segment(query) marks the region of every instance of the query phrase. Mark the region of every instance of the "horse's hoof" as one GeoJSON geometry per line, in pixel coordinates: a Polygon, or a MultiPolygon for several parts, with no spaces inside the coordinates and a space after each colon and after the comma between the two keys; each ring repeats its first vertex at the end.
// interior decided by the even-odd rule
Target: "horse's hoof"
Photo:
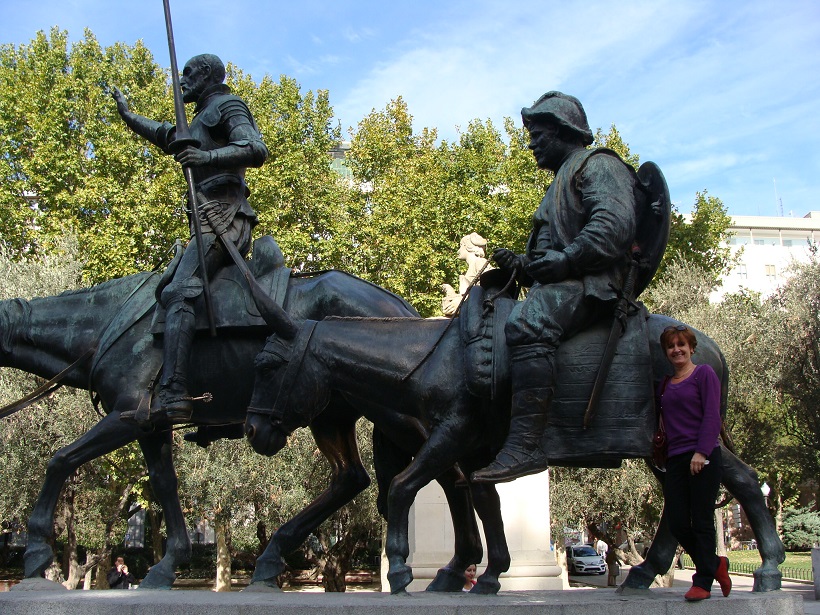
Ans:
{"type": "Polygon", "coordinates": [[[753,592],[765,592],[781,590],[782,573],[776,568],[768,567],[764,565],[754,571],[753,575],[754,579],[753,588],[753,592]]]}
{"type": "Polygon", "coordinates": [[[498,593],[501,587],[501,585],[497,578],[493,577],[486,577],[486,575],[481,575],[469,593],[485,595],[494,595],[498,593]]]}
{"type": "Polygon", "coordinates": [[[436,576],[426,589],[426,591],[435,592],[461,592],[465,582],[464,572],[460,573],[449,568],[445,567],[438,570],[436,576]]]}
{"type": "Polygon", "coordinates": [[[29,543],[24,553],[24,574],[25,578],[32,578],[41,577],[47,568],[52,564],[54,557],[53,551],[49,545],[44,542],[33,541],[29,543]]]}
{"type": "Polygon", "coordinates": [[[390,570],[387,575],[391,591],[391,594],[395,595],[402,592],[406,593],[405,589],[413,580],[412,569],[406,565],[400,565],[395,568],[390,570]]]}
{"type": "Polygon", "coordinates": [[[252,581],[247,587],[242,590],[242,592],[257,593],[282,593],[281,589],[275,582],[271,583],[262,581],[252,581]]]}
{"type": "Polygon", "coordinates": [[[137,589],[147,589],[170,590],[176,578],[175,572],[167,572],[161,563],[152,567],[146,576],[139,585],[137,589]]]}

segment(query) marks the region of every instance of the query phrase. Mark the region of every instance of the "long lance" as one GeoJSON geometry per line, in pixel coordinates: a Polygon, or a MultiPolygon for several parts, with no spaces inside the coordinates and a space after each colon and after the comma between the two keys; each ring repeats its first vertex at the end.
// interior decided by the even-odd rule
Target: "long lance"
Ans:
{"type": "MultiPolygon", "coordinates": [[[[169,145],[172,152],[176,154],[188,146],[199,147],[200,143],[191,136],[186,116],[178,71],[169,0],[163,0],[168,43],[169,49],[176,124],[176,131],[175,140],[169,145]]],[[[188,189],[188,200],[190,205],[201,278],[203,285],[203,292],[208,320],[211,337],[216,337],[216,332],[211,295],[202,242],[202,233],[200,215],[192,167],[182,166],[188,189]]]]}

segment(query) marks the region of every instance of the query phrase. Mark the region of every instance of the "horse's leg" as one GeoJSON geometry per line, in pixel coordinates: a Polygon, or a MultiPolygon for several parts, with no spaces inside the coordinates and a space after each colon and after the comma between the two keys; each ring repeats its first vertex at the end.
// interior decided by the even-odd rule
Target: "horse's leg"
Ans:
{"type": "Polygon", "coordinates": [[[471,564],[479,564],[483,556],[483,548],[469,491],[465,485],[457,485],[457,481],[464,477],[453,468],[451,468],[436,479],[446,495],[454,530],[454,554],[449,563],[438,571],[436,576],[426,589],[427,591],[450,592],[461,592],[465,583],[464,570],[471,564]]]}
{"type": "MultiPolygon", "coordinates": [[[[670,531],[665,506],[664,507],[656,532],[646,556],[641,564],[631,567],[629,574],[619,588],[619,592],[626,588],[631,589],[649,589],[655,578],[659,574],[664,574],[668,571],[672,564],[678,543],[670,531]]],[[[656,469],[651,463],[646,463],[662,484],[664,474],[656,469]]]]}
{"type": "Polygon", "coordinates": [[[475,483],[471,485],[474,505],[483,525],[487,542],[488,562],[486,570],[478,579],[476,585],[472,588],[471,593],[488,594],[497,594],[500,588],[499,576],[508,570],[511,562],[511,558],[505,534],[499,496],[495,485],[491,483],[475,483]]]}
{"type": "Polygon", "coordinates": [[[777,566],[785,560],[785,549],[777,533],[774,522],[766,506],[765,501],[760,489],[756,472],[722,445],[723,467],[723,483],[727,490],[735,496],[747,515],[754,531],[762,559],[762,565],[754,571],[753,591],[758,592],[772,591],[780,589],[782,576],[777,566]]]}
{"type": "Polygon", "coordinates": [[[24,556],[25,578],[39,577],[53,561],[53,551],[49,543],[53,535],[53,519],[59,495],[67,478],[83,464],[113,451],[137,439],[139,434],[135,428],[126,424],[119,420],[119,413],[113,413],[106,416],[80,438],[59,450],[48,463],[46,474],[40,493],[28,522],[28,542],[24,556]]]}
{"type": "Polygon", "coordinates": [[[349,411],[340,416],[331,407],[314,420],[310,427],[317,445],[331,466],[331,480],[329,486],[308,506],[276,531],[262,555],[257,560],[251,584],[252,589],[276,588],[276,577],[285,570],[283,556],[297,548],[306,539],[310,532],[367,487],[370,483],[370,478],[361,461],[356,440],[356,415],[349,411]]]}
{"type": "Polygon", "coordinates": [[[192,547],[179,500],[177,475],[174,467],[172,451],[172,431],[166,430],[141,437],[139,441],[146,463],[152,488],[161,505],[166,526],[167,541],[164,556],[156,565],[152,566],[140,585],[140,589],[170,589],[176,577],[176,570],[179,565],[190,561],[192,547]]]}
{"type": "Polygon", "coordinates": [[[405,563],[409,553],[408,522],[409,510],[418,491],[441,473],[441,469],[453,466],[469,446],[469,423],[465,417],[459,417],[453,409],[450,421],[440,425],[430,436],[408,467],[393,479],[388,494],[388,525],[385,549],[389,564],[388,579],[393,594],[406,593],[405,589],[413,580],[412,569],[405,563]]]}

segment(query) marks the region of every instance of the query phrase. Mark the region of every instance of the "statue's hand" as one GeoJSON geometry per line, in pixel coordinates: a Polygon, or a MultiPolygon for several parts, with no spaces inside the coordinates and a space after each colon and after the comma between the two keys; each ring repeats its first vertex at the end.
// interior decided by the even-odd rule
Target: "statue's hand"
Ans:
{"type": "Polygon", "coordinates": [[[119,89],[115,85],[112,89],[111,94],[116,103],[118,113],[123,117],[130,112],[129,106],[125,97],[119,89]]]}
{"type": "Polygon", "coordinates": [[[525,268],[526,273],[536,281],[542,284],[560,282],[567,278],[569,274],[570,266],[569,259],[563,252],[552,250],[547,250],[544,256],[526,265],[525,268]]]}
{"type": "Polygon", "coordinates": [[[518,255],[510,250],[504,248],[500,248],[493,251],[492,259],[503,269],[509,271],[515,270],[522,271],[528,259],[523,255],[518,255]]]}
{"type": "Polygon", "coordinates": [[[175,155],[175,160],[184,166],[189,167],[197,167],[207,165],[211,160],[211,156],[209,151],[204,151],[198,148],[192,146],[188,146],[175,155]]]}
{"type": "Polygon", "coordinates": [[[223,235],[229,228],[233,220],[230,208],[226,208],[221,202],[216,200],[204,202],[204,197],[198,192],[200,215],[201,220],[208,223],[217,235],[223,235]]]}

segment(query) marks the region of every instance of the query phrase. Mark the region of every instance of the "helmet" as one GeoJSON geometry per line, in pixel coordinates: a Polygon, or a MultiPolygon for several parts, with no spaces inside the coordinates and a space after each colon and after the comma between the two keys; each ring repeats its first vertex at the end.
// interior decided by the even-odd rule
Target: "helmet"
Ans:
{"type": "Polygon", "coordinates": [[[550,91],[539,98],[531,107],[522,109],[521,113],[525,126],[529,127],[531,122],[537,121],[553,123],[570,130],[581,137],[584,146],[593,143],[593,136],[588,124],[585,112],[579,100],[572,96],[555,91],[550,91]]]}

